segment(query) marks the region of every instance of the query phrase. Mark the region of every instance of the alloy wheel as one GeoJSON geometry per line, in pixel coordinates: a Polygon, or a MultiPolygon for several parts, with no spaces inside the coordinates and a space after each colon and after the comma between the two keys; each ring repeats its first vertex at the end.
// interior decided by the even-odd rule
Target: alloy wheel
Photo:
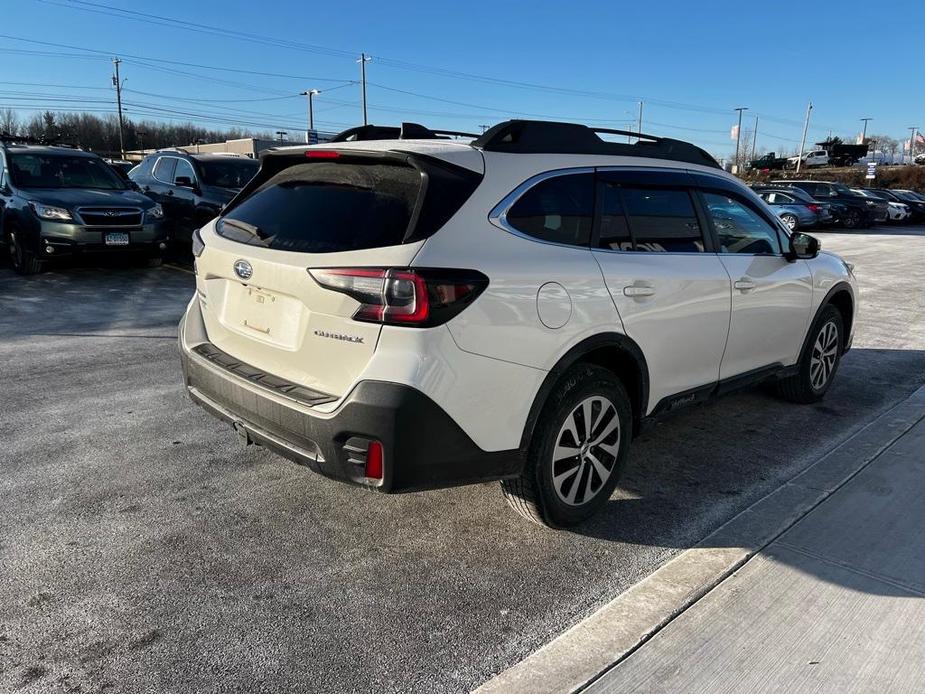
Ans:
{"type": "Polygon", "coordinates": [[[833,373],[837,357],[838,343],[838,329],[833,321],[829,321],[821,328],[813,347],[810,364],[810,379],[812,387],[816,390],[823,388],[833,373]]]}
{"type": "Polygon", "coordinates": [[[587,503],[603,488],[614,469],[619,451],[621,434],[619,415],[613,403],[605,397],[596,395],[584,399],[569,413],[558,433],[552,459],[552,480],[556,494],[561,501],[570,506],[577,506],[587,503]]]}

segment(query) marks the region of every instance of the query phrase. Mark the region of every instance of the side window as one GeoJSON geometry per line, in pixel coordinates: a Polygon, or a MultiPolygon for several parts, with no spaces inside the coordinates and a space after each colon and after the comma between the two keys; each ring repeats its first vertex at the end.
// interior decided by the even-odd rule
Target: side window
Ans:
{"type": "Polygon", "coordinates": [[[626,218],[619,188],[614,185],[604,184],[602,188],[600,204],[601,210],[601,223],[598,247],[603,249],[629,251],[633,251],[633,244],[626,218]]]}
{"type": "Polygon", "coordinates": [[[727,253],[743,253],[761,255],[781,253],[780,240],[776,229],[756,212],[742,202],[721,193],[704,192],[703,196],[709,213],[713,221],[719,241],[720,251],[727,253]]]}
{"type": "Polygon", "coordinates": [[[594,202],[594,174],[572,174],[552,177],[542,181],[531,188],[507,211],[506,218],[508,224],[525,234],[543,241],[587,247],[590,241],[594,202]]]}
{"type": "Polygon", "coordinates": [[[620,192],[635,250],[651,252],[704,252],[703,236],[690,195],[687,190],[622,187],[620,192]]]}
{"type": "Polygon", "coordinates": [[[191,164],[186,160],[177,160],[176,162],[176,166],[173,181],[176,185],[177,180],[181,178],[185,178],[192,183],[197,179],[191,164]]]}
{"type": "Polygon", "coordinates": [[[153,171],[154,178],[165,183],[172,184],[174,180],[174,172],[177,160],[175,157],[161,157],[156,162],[153,171]]]}

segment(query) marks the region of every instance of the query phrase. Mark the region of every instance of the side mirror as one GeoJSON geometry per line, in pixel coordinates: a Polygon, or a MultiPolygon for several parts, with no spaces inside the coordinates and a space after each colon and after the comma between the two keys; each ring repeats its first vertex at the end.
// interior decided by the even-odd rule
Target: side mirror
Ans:
{"type": "Polygon", "coordinates": [[[194,183],[191,178],[183,176],[179,176],[175,178],[175,185],[186,188],[194,189],[195,187],[194,183]]]}
{"type": "Polygon", "coordinates": [[[801,232],[793,232],[790,236],[790,257],[793,259],[812,259],[817,257],[820,247],[818,239],[808,234],[801,232]]]}

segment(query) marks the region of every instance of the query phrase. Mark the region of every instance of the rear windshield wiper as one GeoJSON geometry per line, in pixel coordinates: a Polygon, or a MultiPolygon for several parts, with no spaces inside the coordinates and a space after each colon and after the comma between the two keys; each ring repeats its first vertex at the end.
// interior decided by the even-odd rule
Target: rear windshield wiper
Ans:
{"type": "Polygon", "coordinates": [[[249,223],[231,218],[224,218],[221,220],[223,225],[228,225],[245,232],[251,236],[260,240],[263,240],[268,237],[256,226],[249,223]]]}

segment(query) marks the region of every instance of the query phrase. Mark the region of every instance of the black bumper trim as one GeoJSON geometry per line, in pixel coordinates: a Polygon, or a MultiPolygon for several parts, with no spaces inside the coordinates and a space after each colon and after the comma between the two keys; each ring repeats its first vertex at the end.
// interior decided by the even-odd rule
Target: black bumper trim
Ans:
{"type": "Polygon", "coordinates": [[[310,406],[315,406],[336,401],[337,397],[274,376],[235,358],[209,343],[202,343],[192,349],[195,353],[228,372],[262,387],[298,401],[310,406]]]}
{"type": "Polygon", "coordinates": [[[212,414],[246,432],[249,438],[288,458],[328,477],[390,493],[440,488],[500,479],[519,475],[523,467],[524,453],[518,449],[490,452],[482,450],[439,405],[417,389],[401,384],[373,381],[360,381],[333,413],[311,413],[287,406],[240,383],[237,378],[204,365],[181,349],[186,384],[191,398],[212,414]],[[355,457],[348,442],[356,437],[381,441],[384,451],[384,474],[381,482],[365,478],[363,467],[350,459],[355,457]]]}

